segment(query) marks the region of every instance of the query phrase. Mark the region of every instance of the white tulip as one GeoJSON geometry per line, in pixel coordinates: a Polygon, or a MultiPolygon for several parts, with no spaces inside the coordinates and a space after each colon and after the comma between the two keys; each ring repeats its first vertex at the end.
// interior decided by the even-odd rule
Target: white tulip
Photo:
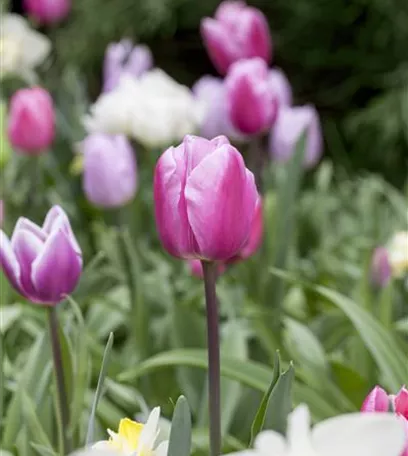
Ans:
{"type": "Polygon", "coordinates": [[[154,69],[137,78],[128,75],[124,75],[115,89],[110,92],[102,94],[90,109],[90,115],[86,117],[84,122],[86,129],[90,132],[101,132],[115,134],[126,134],[146,147],[152,148],[165,147],[180,140],[187,134],[191,134],[196,131],[202,116],[202,106],[193,96],[188,88],[179,84],[163,71],[159,69],[154,69]]]}
{"type": "Polygon", "coordinates": [[[51,46],[50,40],[45,36],[33,30],[28,23],[23,17],[16,14],[5,14],[0,16],[0,80],[5,76],[20,76],[30,82],[35,82],[35,75],[34,68],[43,62],[50,52],[51,46]]]}
{"type": "Polygon", "coordinates": [[[255,440],[255,448],[230,454],[237,456],[400,456],[405,444],[405,431],[404,424],[400,418],[393,414],[383,413],[358,413],[342,415],[323,421],[310,430],[310,415],[307,406],[301,405],[289,416],[287,438],[274,431],[262,431],[255,440]]]}
{"type": "Polygon", "coordinates": [[[393,273],[394,277],[401,277],[404,273],[408,272],[408,231],[402,231],[395,234],[390,241],[387,246],[389,260],[393,273]]]}

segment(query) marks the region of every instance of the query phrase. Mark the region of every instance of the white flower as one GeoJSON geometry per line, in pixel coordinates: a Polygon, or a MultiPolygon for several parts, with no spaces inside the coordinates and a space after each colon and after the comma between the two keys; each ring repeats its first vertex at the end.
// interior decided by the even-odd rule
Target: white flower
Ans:
{"type": "Polygon", "coordinates": [[[402,231],[395,234],[390,241],[387,246],[389,258],[388,257],[394,276],[396,277],[400,277],[408,271],[408,231],[402,231]]]}
{"type": "Polygon", "coordinates": [[[402,422],[396,415],[385,413],[358,413],[343,415],[323,421],[310,430],[310,416],[307,406],[301,405],[289,416],[287,437],[286,439],[274,431],[264,431],[259,434],[255,442],[255,449],[232,453],[236,456],[400,456],[405,444],[405,430],[402,422]]]}
{"type": "Polygon", "coordinates": [[[16,14],[6,14],[0,16],[0,79],[7,75],[14,75],[23,77],[31,82],[35,77],[34,68],[43,62],[50,52],[51,47],[51,43],[49,39],[43,35],[31,29],[28,23],[23,17],[16,14]]]}
{"type": "Polygon", "coordinates": [[[160,431],[159,426],[160,412],[160,408],[157,407],[152,410],[145,425],[126,418],[120,421],[118,433],[108,430],[109,440],[97,442],[92,448],[94,450],[100,450],[112,452],[112,454],[120,456],[167,456],[168,446],[168,441],[162,441],[156,448],[156,442],[158,439],[160,431]]]}
{"type": "Polygon", "coordinates": [[[167,146],[182,139],[186,134],[190,134],[195,132],[202,117],[202,108],[188,88],[178,83],[160,69],[154,69],[145,73],[140,78],[134,78],[128,75],[123,75],[117,87],[110,92],[102,94],[90,109],[90,115],[86,117],[84,122],[86,129],[90,132],[101,132],[113,134],[125,134],[133,138],[146,147],[154,148],[167,146]]]}

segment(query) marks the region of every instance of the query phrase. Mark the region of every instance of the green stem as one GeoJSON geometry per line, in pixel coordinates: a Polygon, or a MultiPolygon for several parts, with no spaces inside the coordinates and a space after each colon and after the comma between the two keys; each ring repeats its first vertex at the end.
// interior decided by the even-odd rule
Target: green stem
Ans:
{"type": "Polygon", "coordinates": [[[221,436],[220,405],[220,348],[218,322],[218,309],[216,293],[216,288],[217,268],[216,263],[210,262],[202,261],[204,276],[205,293],[207,314],[208,359],[209,404],[210,424],[210,456],[219,456],[221,452],[221,436]]]}
{"type": "Polygon", "coordinates": [[[61,455],[69,454],[72,448],[71,443],[67,437],[67,433],[69,424],[69,408],[66,390],[63,364],[62,359],[62,354],[60,341],[58,333],[58,320],[55,306],[49,308],[48,312],[49,322],[49,326],[54,366],[54,370],[58,397],[58,407],[62,429],[63,438],[62,440],[63,448],[61,448],[61,455]]]}
{"type": "Polygon", "coordinates": [[[252,170],[254,174],[255,180],[259,193],[263,194],[264,190],[263,175],[263,171],[265,160],[265,142],[263,136],[254,136],[250,144],[250,151],[252,163],[252,170]]]}

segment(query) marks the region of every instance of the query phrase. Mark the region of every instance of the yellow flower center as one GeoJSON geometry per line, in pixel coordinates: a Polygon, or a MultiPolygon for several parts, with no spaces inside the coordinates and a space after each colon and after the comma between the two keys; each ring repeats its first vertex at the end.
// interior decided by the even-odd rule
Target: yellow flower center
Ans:
{"type": "Polygon", "coordinates": [[[144,425],[126,418],[121,420],[119,426],[118,433],[111,433],[111,436],[109,440],[110,445],[116,450],[126,453],[130,453],[136,451],[138,448],[140,436],[144,425]]]}

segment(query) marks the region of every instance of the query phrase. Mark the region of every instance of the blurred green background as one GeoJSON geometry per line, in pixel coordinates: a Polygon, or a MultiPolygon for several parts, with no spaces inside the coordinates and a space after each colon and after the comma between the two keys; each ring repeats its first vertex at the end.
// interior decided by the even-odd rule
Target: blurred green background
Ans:
{"type": "MultiPolygon", "coordinates": [[[[322,115],[326,144],[326,154],[350,174],[367,170],[381,173],[388,181],[401,188],[408,174],[408,2],[404,0],[295,0],[259,0],[247,2],[258,7],[267,15],[273,35],[275,50],[273,64],[284,69],[294,87],[296,103],[313,102],[322,115]]],[[[79,66],[85,73],[91,95],[96,98],[100,89],[102,56],[108,43],[126,37],[151,45],[157,66],[163,68],[179,81],[190,85],[203,74],[215,72],[202,45],[199,32],[200,18],[212,14],[219,2],[215,0],[87,0],[73,2],[73,11],[66,23],[54,30],[46,30],[56,41],[56,71],[67,64],[79,66]]],[[[13,9],[21,12],[21,2],[13,2],[13,9]]]]}

